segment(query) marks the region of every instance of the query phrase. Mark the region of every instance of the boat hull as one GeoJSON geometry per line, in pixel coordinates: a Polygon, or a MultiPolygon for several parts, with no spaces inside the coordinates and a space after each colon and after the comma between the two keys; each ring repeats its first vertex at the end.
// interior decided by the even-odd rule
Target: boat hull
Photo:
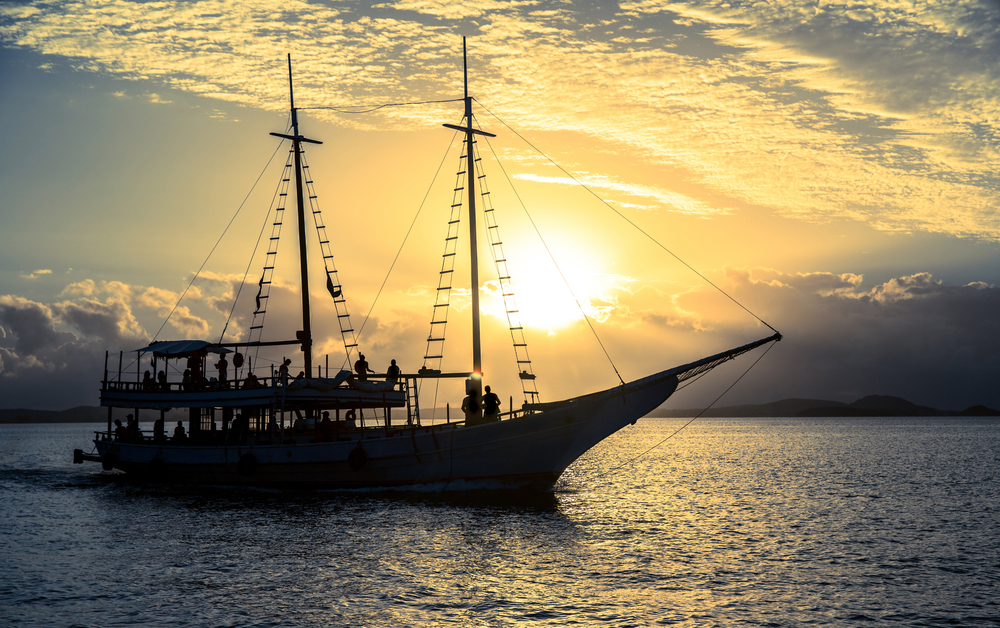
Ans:
{"type": "Polygon", "coordinates": [[[575,459],[604,439],[652,411],[672,394],[678,385],[677,377],[667,377],[613,389],[555,408],[502,421],[473,426],[455,424],[359,431],[356,435],[333,442],[313,443],[303,436],[286,438],[283,443],[256,445],[220,445],[210,446],[94,441],[105,468],[114,468],[151,480],[178,483],[272,487],[333,488],[382,488],[429,485],[442,489],[476,488],[482,486],[519,487],[529,485],[548,489],[575,459]]]}

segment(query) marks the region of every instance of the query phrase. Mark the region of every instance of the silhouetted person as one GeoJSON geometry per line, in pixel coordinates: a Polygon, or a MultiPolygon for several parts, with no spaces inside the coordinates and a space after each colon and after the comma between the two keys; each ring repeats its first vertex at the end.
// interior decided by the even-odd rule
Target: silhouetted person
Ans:
{"type": "Polygon", "coordinates": [[[159,389],[165,391],[169,389],[169,387],[166,374],[164,370],[160,370],[157,375],[157,382],[159,389]]]}
{"type": "Polygon", "coordinates": [[[394,386],[401,374],[401,370],[399,366],[397,366],[395,359],[391,359],[391,364],[388,368],[386,374],[386,380],[392,382],[394,386]]]}
{"type": "Polygon", "coordinates": [[[479,405],[475,389],[470,389],[467,396],[463,399],[461,410],[464,412],[467,424],[473,424],[478,419],[479,405]]]}
{"type": "Polygon", "coordinates": [[[183,425],[183,421],[178,421],[174,431],[172,440],[176,443],[184,442],[187,438],[183,425]]]}
{"type": "Polygon", "coordinates": [[[154,422],[153,433],[153,439],[155,443],[161,443],[165,441],[164,419],[162,416],[154,422]]]}
{"type": "Polygon", "coordinates": [[[114,438],[116,441],[123,440],[126,435],[126,428],[122,424],[120,420],[116,419],[114,422],[115,426],[114,433],[114,438]]]}
{"type": "Polygon", "coordinates": [[[185,369],[183,373],[182,380],[182,390],[191,390],[193,382],[190,369],[185,369]]]}
{"type": "Polygon", "coordinates": [[[278,376],[282,386],[287,386],[288,380],[288,368],[291,363],[291,359],[283,358],[283,361],[278,370],[278,376]]]}
{"type": "Polygon", "coordinates": [[[365,358],[364,354],[360,354],[359,357],[354,366],[359,380],[363,381],[367,381],[367,374],[370,372],[374,372],[369,367],[369,365],[365,358]]]}
{"type": "Polygon", "coordinates": [[[146,370],[144,374],[141,386],[142,386],[142,390],[148,391],[154,389],[154,381],[149,370],[146,370]]]}
{"type": "Polygon", "coordinates": [[[232,444],[239,444],[243,442],[249,430],[249,419],[240,414],[237,414],[234,419],[229,431],[228,442],[232,444]]]}
{"type": "Polygon", "coordinates": [[[132,442],[141,440],[141,432],[139,428],[137,418],[136,420],[132,414],[128,414],[126,418],[125,436],[127,440],[132,442]]]}
{"type": "Polygon", "coordinates": [[[226,359],[224,354],[220,354],[220,358],[216,365],[219,375],[219,382],[226,382],[228,373],[228,362],[226,359]]]}
{"type": "Polygon", "coordinates": [[[499,420],[500,408],[501,402],[499,397],[495,393],[491,392],[491,388],[488,384],[485,388],[486,393],[483,397],[484,421],[490,422],[499,420]]]}
{"type": "Polygon", "coordinates": [[[328,410],[323,412],[323,417],[318,426],[317,433],[317,442],[327,442],[333,440],[333,423],[330,418],[328,410]]]}

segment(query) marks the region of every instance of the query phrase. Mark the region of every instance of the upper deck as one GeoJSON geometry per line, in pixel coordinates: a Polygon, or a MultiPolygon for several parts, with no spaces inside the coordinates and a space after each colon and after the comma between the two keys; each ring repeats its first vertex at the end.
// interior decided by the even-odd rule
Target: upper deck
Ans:
{"type": "Polygon", "coordinates": [[[290,380],[284,385],[278,377],[260,378],[255,383],[244,381],[214,381],[198,384],[174,382],[137,382],[103,381],[100,393],[101,406],[167,410],[173,408],[269,406],[274,407],[297,408],[316,406],[354,408],[405,407],[412,378],[402,377],[397,383],[390,380],[361,381],[339,375],[333,378],[314,378],[290,380]]]}

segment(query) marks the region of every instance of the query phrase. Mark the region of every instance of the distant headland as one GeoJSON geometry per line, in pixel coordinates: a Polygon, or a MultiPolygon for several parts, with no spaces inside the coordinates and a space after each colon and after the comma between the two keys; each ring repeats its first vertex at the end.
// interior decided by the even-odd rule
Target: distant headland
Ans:
{"type": "MultiPolygon", "coordinates": [[[[698,416],[721,418],[742,418],[817,417],[915,417],[956,416],[961,417],[1000,416],[1000,411],[980,405],[973,406],[961,411],[942,410],[925,406],[919,406],[899,397],[871,395],[850,403],[813,399],[792,398],[764,404],[728,406],[710,409],[702,413],[703,408],[675,409],[657,409],[650,413],[649,417],[661,417],[684,418],[698,416]]],[[[60,411],[52,411],[21,409],[0,409],[0,424],[107,423],[107,409],[102,407],[80,406],[60,411]]],[[[168,414],[168,419],[175,413],[181,414],[173,419],[185,418],[183,411],[175,410],[168,414]]]]}
{"type": "Polygon", "coordinates": [[[657,409],[648,416],[657,417],[691,417],[700,414],[705,417],[727,418],[758,417],[905,417],[964,416],[968,417],[983,416],[1000,416],[1000,411],[980,405],[973,406],[961,411],[942,410],[925,406],[920,406],[899,397],[876,395],[869,395],[851,403],[812,399],[804,399],[792,398],[764,404],[731,406],[712,408],[702,413],[702,409],[657,409]]]}

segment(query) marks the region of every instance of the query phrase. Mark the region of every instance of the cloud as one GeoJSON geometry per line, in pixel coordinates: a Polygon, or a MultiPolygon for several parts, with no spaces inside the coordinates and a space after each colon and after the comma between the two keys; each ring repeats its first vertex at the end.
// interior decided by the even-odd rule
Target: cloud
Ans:
{"type": "MultiPolygon", "coordinates": [[[[682,211],[711,215],[741,204],[768,207],[788,217],[821,222],[848,217],[890,232],[922,231],[1000,240],[1000,217],[993,209],[998,181],[992,165],[1000,156],[1000,72],[995,61],[1000,50],[1000,18],[993,5],[977,2],[919,6],[891,2],[822,4],[640,1],[603,6],[586,14],[557,2],[458,2],[415,0],[348,14],[323,3],[288,2],[277,12],[268,4],[207,0],[198,3],[36,2],[1,8],[0,37],[4,45],[64,58],[83,71],[97,71],[272,111],[285,109],[285,57],[290,33],[302,107],[435,100],[455,94],[462,82],[452,21],[472,24],[481,35],[469,40],[476,92],[484,103],[521,131],[572,132],[608,154],[632,154],[648,168],[665,168],[675,173],[673,191],[622,177],[603,181],[606,189],[647,198],[682,211]]],[[[370,116],[341,116],[321,108],[309,112],[338,124],[360,128],[418,128],[455,114],[452,105],[388,108],[370,116]]]]}
{"type": "Polygon", "coordinates": [[[72,334],[57,331],[54,326],[55,316],[52,309],[42,304],[19,297],[5,295],[0,297],[0,326],[4,327],[5,345],[13,338],[12,349],[19,354],[27,355],[54,350],[75,338],[72,334]]]}
{"type": "Polygon", "coordinates": [[[22,274],[18,276],[24,279],[35,279],[42,275],[50,275],[54,271],[47,269],[40,269],[27,274],[22,274]]]}
{"type": "Polygon", "coordinates": [[[128,340],[139,343],[146,335],[134,317],[128,304],[121,300],[112,298],[104,302],[93,299],[79,299],[75,301],[67,301],[55,304],[52,308],[59,320],[77,330],[85,337],[95,338],[114,345],[119,345],[128,340]]]}

